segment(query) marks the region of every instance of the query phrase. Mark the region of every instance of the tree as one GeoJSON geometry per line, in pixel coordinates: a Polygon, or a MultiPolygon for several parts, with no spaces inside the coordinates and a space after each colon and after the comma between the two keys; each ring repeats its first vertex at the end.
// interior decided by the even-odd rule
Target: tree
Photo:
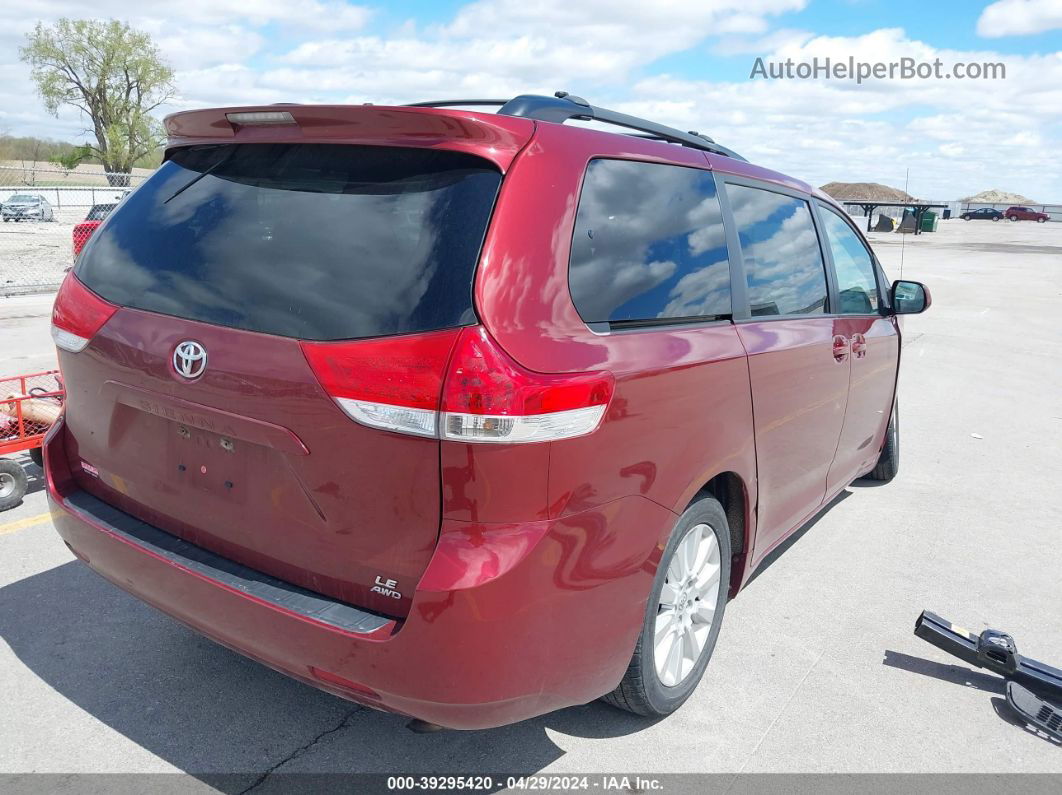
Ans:
{"type": "Polygon", "coordinates": [[[49,162],[56,164],[68,171],[72,171],[81,163],[88,158],[93,156],[94,151],[92,146],[85,144],[49,157],[49,162]]]}
{"type": "Polygon", "coordinates": [[[88,145],[88,154],[102,163],[112,185],[128,186],[129,174],[135,162],[156,150],[164,140],[163,125],[150,113],[175,96],[173,71],[161,58],[150,36],[116,20],[105,21],[60,19],[50,28],[38,23],[20,51],[20,58],[31,66],[33,79],[48,112],[57,116],[61,106],[70,105],[81,110],[90,119],[96,143],[88,145]]]}

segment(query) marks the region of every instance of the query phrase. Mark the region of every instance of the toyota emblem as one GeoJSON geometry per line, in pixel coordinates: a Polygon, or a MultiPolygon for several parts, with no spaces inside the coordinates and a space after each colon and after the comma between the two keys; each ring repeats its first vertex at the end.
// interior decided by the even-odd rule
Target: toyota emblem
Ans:
{"type": "Polygon", "coordinates": [[[178,344],[174,350],[173,359],[174,368],[177,373],[187,379],[194,379],[199,377],[205,370],[207,363],[207,353],[205,348],[199,343],[192,341],[185,341],[178,344]]]}

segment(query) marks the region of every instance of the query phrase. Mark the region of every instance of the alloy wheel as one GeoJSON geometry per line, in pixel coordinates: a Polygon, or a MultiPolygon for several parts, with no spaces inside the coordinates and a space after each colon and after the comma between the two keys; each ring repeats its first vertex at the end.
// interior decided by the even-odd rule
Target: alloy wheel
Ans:
{"type": "Polygon", "coordinates": [[[665,687],[675,687],[684,681],[693,671],[709,637],[714,622],[719,593],[720,563],[720,549],[715,533],[709,525],[701,523],[691,528],[676,548],[668,567],[660,598],[654,631],[654,657],[657,676],[665,687]]]}

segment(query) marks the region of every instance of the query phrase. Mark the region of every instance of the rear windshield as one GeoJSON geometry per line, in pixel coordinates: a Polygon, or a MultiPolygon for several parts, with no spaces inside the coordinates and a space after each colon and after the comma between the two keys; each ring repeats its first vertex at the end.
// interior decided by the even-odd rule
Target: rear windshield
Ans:
{"type": "Polygon", "coordinates": [[[310,340],[350,339],[440,329],[474,322],[471,291],[473,271],[502,175],[487,161],[459,152],[419,149],[319,144],[233,144],[180,150],[114,211],[80,256],[75,273],[93,290],[112,303],[214,324],[310,340]]]}

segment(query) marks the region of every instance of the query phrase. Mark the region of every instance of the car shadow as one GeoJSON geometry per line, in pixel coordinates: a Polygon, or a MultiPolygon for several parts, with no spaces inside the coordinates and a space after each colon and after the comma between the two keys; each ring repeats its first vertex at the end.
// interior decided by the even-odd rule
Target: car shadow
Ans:
{"type": "Polygon", "coordinates": [[[286,760],[316,765],[312,772],[339,773],[358,772],[420,774],[533,774],[565,753],[550,738],[547,730],[585,738],[606,738],[627,735],[649,727],[653,722],[595,702],[493,730],[418,734],[404,728],[409,719],[360,707],[292,680],[208,640],[111,585],[81,563],[75,560],[0,588],[0,635],[25,667],[70,702],[161,759],[226,792],[241,792],[286,760]],[[311,747],[317,758],[305,756],[311,747]]]}
{"type": "Polygon", "coordinates": [[[845,489],[820,509],[818,513],[777,547],[768,554],[759,564],[744,586],[746,588],[758,578],[786,552],[802,538],[834,507],[852,495],[851,491],[845,489]]]}
{"type": "Polygon", "coordinates": [[[28,454],[23,454],[23,456],[14,458],[22,465],[27,477],[27,487],[26,496],[31,495],[44,490],[45,486],[45,482],[43,469],[33,463],[28,454]]]}

